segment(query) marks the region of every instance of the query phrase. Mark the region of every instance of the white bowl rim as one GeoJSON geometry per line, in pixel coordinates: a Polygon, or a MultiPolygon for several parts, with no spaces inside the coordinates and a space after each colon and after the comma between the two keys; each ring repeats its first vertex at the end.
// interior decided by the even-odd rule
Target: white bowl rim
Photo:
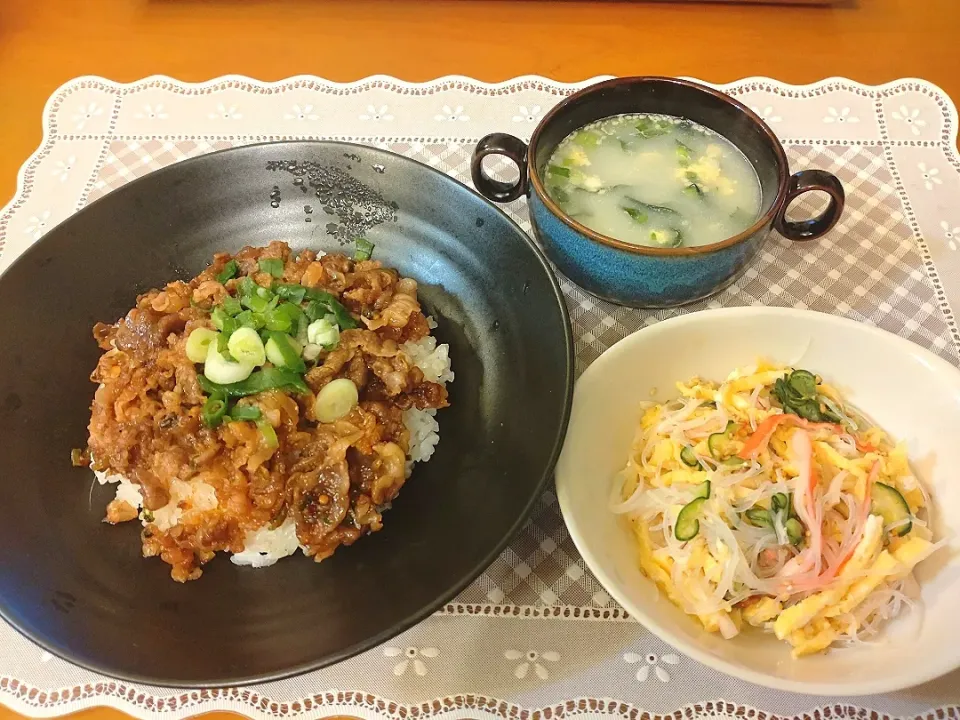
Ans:
{"type": "MultiPolygon", "coordinates": [[[[696,644],[683,639],[665,625],[655,621],[635,602],[619,590],[618,583],[607,574],[587,546],[562,479],[563,452],[556,473],[557,496],[563,519],[573,542],[585,563],[603,587],[633,618],[667,644],[704,665],[733,677],[773,689],[809,695],[842,696],[859,696],[894,692],[929,682],[960,668],[960,656],[954,659],[946,655],[913,674],[905,673],[891,680],[880,678],[870,681],[824,683],[792,680],[755,671],[706,653],[696,644]]],[[[618,341],[601,354],[581,375],[575,386],[573,414],[576,410],[577,389],[584,381],[604,372],[605,367],[612,359],[653,335],[687,324],[696,324],[718,318],[740,318],[759,317],[764,315],[807,319],[839,326],[879,337],[900,350],[919,356],[937,372],[960,375],[960,370],[929,350],[906,339],[875,326],[823,312],[790,308],[758,306],[709,309],[674,317],[640,329],[618,341]]],[[[574,425],[572,413],[570,428],[574,425]]]]}

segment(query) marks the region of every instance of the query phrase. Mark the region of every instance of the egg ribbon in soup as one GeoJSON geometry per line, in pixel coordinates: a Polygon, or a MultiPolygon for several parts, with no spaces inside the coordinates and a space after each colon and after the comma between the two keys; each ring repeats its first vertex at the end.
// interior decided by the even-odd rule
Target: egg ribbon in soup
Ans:
{"type": "Polygon", "coordinates": [[[718,242],[742,232],[758,219],[761,197],[760,184],[752,165],[731,142],[696,122],[665,115],[629,114],[602,119],[573,132],[558,145],[546,166],[546,191],[569,216],[598,233],[629,243],[662,248],[705,245],[718,242]]]}

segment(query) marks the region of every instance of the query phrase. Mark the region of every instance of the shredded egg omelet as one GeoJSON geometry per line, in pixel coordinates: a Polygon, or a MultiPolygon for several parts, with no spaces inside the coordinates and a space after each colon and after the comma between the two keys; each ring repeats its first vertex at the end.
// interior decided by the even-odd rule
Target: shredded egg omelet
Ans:
{"type": "Polygon", "coordinates": [[[697,618],[706,629],[732,639],[747,626],[759,627],[792,645],[794,658],[867,639],[911,603],[904,586],[915,566],[938,548],[926,523],[929,496],[911,472],[904,445],[893,443],[883,430],[871,425],[833,389],[812,372],[764,363],[734,371],[720,384],[696,377],[676,385],[681,398],[667,403],[645,404],[629,459],[617,483],[612,510],[629,518],[636,535],[640,567],[676,605],[697,618]]]}

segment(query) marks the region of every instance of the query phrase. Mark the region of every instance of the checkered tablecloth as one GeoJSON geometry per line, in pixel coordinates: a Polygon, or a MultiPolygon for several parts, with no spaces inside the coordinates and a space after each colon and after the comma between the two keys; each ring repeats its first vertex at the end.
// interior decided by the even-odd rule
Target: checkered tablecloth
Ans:
{"type": "MultiPolygon", "coordinates": [[[[908,692],[859,699],[856,706],[766,690],[720,675],[680,656],[624,614],[585,567],[564,528],[555,496],[547,491],[512,544],[455,602],[394,641],[327,670],[248,690],[196,691],[160,690],[115,683],[43,653],[6,626],[0,626],[0,700],[26,714],[49,715],[107,703],[138,716],[184,716],[222,707],[254,716],[342,714],[397,718],[421,714],[498,718],[535,713],[634,716],[641,710],[676,717],[731,717],[754,711],[819,718],[875,710],[881,714],[917,716],[942,708],[960,717],[960,674],[908,692]]],[[[960,335],[952,312],[960,296],[960,166],[955,149],[957,117],[950,100],[930,84],[908,80],[873,88],[838,79],[796,88],[761,78],[720,87],[756,109],[784,141],[792,169],[823,168],[839,176],[848,194],[845,216],[824,239],[795,244],[774,235],[741,279],[715,298],[680,310],[640,312],[599,301],[562,278],[573,325],[578,372],[624,335],[668,317],[706,307],[764,304],[821,310],[877,324],[960,364],[960,335]]],[[[126,86],[86,77],[66,84],[47,103],[44,143],[22,169],[17,196],[0,215],[0,270],[51,227],[84,205],[152,169],[212,150],[272,139],[333,138],[371,144],[429,164],[469,183],[469,158],[478,137],[498,129],[526,138],[547,109],[578,87],[531,77],[491,86],[460,77],[416,85],[378,77],[344,86],[309,77],[265,85],[245,78],[227,78],[195,86],[157,77],[126,86]]],[[[525,205],[517,202],[504,208],[529,231],[525,205]]],[[[808,215],[818,201],[808,193],[790,213],[808,215]]]]}

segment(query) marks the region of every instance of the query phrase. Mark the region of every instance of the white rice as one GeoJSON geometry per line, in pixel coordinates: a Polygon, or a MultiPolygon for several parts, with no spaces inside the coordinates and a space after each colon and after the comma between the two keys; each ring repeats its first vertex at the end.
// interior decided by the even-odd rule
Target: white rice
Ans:
{"type": "MultiPolygon", "coordinates": [[[[265,527],[248,533],[244,539],[245,551],[230,556],[233,563],[258,568],[272,565],[282,558],[292,555],[300,548],[293,519],[289,517],[283,524],[272,530],[265,527]]],[[[185,514],[194,511],[202,512],[214,509],[218,504],[214,488],[203,482],[173,480],[170,490],[171,499],[167,505],[153,512],[153,521],[160,530],[164,531],[177,524],[185,514]]],[[[439,424],[436,419],[436,410],[409,409],[403,412],[403,421],[410,434],[409,456],[406,465],[406,476],[410,476],[414,463],[429,461],[439,441],[439,424]]],[[[426,380],[444,385],[454,380],[447,344],[437,345],[435,337],[427,337],[415,342],[406,342],[401,348],[423,373],[426,380]]],[[[142,497],[138,486],[121,476],[96,472],[99,484],[117,484],[116,498],[127,502],[139,510],[142,525],[149,524],[144,517],[142,497]]],[[[433,318],[427,317],[430,329],[437,327],[433,318]]]]}

